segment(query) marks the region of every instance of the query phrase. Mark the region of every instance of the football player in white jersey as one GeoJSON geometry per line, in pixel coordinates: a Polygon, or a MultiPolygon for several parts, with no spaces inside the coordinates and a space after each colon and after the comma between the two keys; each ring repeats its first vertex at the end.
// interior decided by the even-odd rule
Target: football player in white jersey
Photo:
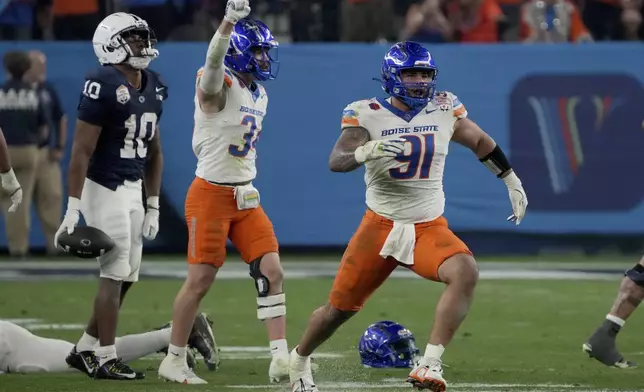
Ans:
{"type": "Polygon", "coordinates": [[[187,194],[185,205],[186,220],[189,228],[188,261],[188,276],[174,303],[172,337],[167,356],[159,366],[159,375],[166,380],[190,384],[202,384],[207,383],[185,366],[186,345],[192,321],[202,299],[212,284],[226,257],[226,242],[229,238],[250,268],[250,275],[255,281],[257,292],[257,317],[266,325],[272,357],[268,372],[270,381],[274,382],[288,379],[288,364],[289,356],[285,332],[285,297],[282,286],[282,273],[278,252],[278,244],[271,222],[259,204],[259,194],[251,182],[256,176],[256,145],[266,111],[268,99],[265,90],[258,82],[275,79],[277,69],[274,54],[278,45],[269,29],[260,21],[245,19],[250,11],[248,0],[231,0],[227,3],[225,17],[211,41],[204,66],[197,74],[195,101],[195,122],[193,138],[193,149],[198,160],[195,178],[187,194]]]}
{"type": "Polygon", "coordinates": [[[382,86],[390,98],[361,100],[347,106],[342,117],[342,133],[331,154],[330,169],[336,172],[349,172],[365,164],[366,200],[368,210],[347,248],[326,305],[314,311],[299,345],[290,354],[290,376],[292,392],[313,392],[318,390],[311,376],[310,355],[341,325],[359,311],[367,299],[399,265],[425,278],[446,284],[446,288],[437,304],[434,323],[424,355],[407,379],[416,388],[445,392],[447,384],[443,376],[441,356],[468,312],[478,278],[478,267],[468,247],[450,230],[443,215],[445,202],[442,181],[444,167],[450,140],[470,148],[485,166],[504,181],[509,191],[513,214],[508,219],[519,224],[526,212],[527,198],[521,184],[500,147],[468,117],[466,109],[456,96],[448,92],[435,92],[437,68],[429,52],[418,43],[402,42],[394,45],[386,54],[381,69],[382,86]]]}
{"type": "MultiPolygon", "coordinates": [[[[73,348],[75,344],[63,340],[43,337],[35,335],[23,327],[6,320],[0,320],[0,373],[57,373],[73,371],[75,368],[67,364],[66,357],[73,348]]],[[[171,323],[159,328],[148,332],[117,337],[115,341],[116,349],[123,361],[127,363],[158,352],[166,352],[170,339],[171,323]]],[[[200,352],[206,360],[211,350],[217,350],[214,338],[204,326],[210,322],[207,316],[201,312],[195,319],[195,326],[192,331],[190,339],[190,347],[200,352]]],[[[193,368],[195,361],[194,355],[190,352],[188,361],[193,368]]],[[[88,372],[93,370],[87,368],[88,372]]]]}

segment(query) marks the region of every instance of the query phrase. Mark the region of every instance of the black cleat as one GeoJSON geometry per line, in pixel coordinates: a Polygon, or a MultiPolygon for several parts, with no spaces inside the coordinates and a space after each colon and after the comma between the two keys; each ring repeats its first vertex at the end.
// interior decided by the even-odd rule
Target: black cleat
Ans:
{"type": "Polygon", "coordinates": [[[625,369],[638,367],[636,363],[625,360],[616,347],[616,337],[621,327],[609,320],[605,320],[602,324],[581,348],[592,358],[593,358],[607,366],[625,369]]]}
{"type": "Polygon", "coordinates": [[[65,359],[66,363],[72,368],[76,369],[84,373],[90,377],[94,377],[95,372],[98,367],[99,362],[93,351],[84,351],[78,352],[75,345],[72,350],[65,359]]]}
{"type": "Polygon", "coordinates": [[[212,328],[212,322],[205,313],[199,313],[195,319],[188,343],[188,346],[197,350],[201,354],[208,369],[212,371],[217,370],[220,365],[220,350],[217,345],[212,328]]]}
{"type": "Polygon", "coordinates": [[[125,380],[134,380],[143,379],[146,375],[143,373],[134,371],[129,366],[122,362],[120,358],[112,359],[106,362],[101,366],[98,367],[93,378],[98,379],[125,380]]]}

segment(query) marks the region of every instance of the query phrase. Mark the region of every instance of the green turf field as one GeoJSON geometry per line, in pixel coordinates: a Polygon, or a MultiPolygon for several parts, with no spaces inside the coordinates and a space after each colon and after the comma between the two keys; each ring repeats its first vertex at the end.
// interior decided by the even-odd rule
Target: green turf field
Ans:
{"type": "MultiPolygon", "coordinates": [[[[602,319],[614,297],[619,276],[613,281],[485,280],[480,282],[472,312],[444,356],[446,377],[453,391],[537,391],[558,392],[563,391],[644,390],[644,369],[622,370],[606,368],[581,353],[581,345],[602,319]]],[[[267,386],[268,353],[264,328],[256,319],[253,282],[249,279],[218,281],[203,303],[203,310],[213,317],[218,341],[223,348],[224,361],[219,371],[210,374],[201,363],[196,372],[210,383],[204,386],[189,386],[166,383],[156,378],[157,358],[151,358],[134,363],[134,367],[147,370],[147,378],[139,382],[94,381],[79,373],[56,375],[0,375],[0,391],[14,392],[19,391],[156,391],[204,390],[227,392],[246,390],[271,391],[286,391],[289,386],[267,386]]],[[[403,384],[407,371],[363,369],[360,365],[356,347],[359,337],[368,324],[383,319],[396,320],[413,331],[422,350],[433,318],[433,306],[443,287],[420,280],[391,279],[371,300],[362,312],[341,329],[337,335],[320,349],[319,368],[316,379],[322,391],[399,391],[411,389],[403,384]]],[[[27,318],[42,319],[41,323],[84,324],[89,315],[96,283],[92,280],[46,282],[1,282],[0,287],[0,306],[3,318],[27,318]]],[[[140,283],[130,292],[121,314],[119,334],[142,332],[169,321],[173,298],[181,284],[180,280],[147,280],[140,283]]],[[[331,283],[331,279],[303,279],[287,281],[288,335],[290,346],[296,343],[312,310],[324,302],[331,283]]],[[[644,313],[638,313],[630,320],[620,336],[621,350],[632,360],[644,362],[644,344],[640,334],[644,313]]],[[[82,332],[75,325],[66,325],[71,329],[38,330],[34,332],[40,335],[76,341],[82,332]]]]}

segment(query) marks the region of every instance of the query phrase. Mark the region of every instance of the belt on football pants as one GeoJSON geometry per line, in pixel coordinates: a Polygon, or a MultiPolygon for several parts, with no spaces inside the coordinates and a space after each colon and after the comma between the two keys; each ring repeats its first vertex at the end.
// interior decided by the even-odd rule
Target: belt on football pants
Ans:
{"type": "Polygon", "coordinates": [[[251,183],[251,181],[240,182],[232,183],[222,183],[210,181],[206,181],[214,185],[225,186],[234,187],[238,186],[242,186],[247,185],[251,183]]]}

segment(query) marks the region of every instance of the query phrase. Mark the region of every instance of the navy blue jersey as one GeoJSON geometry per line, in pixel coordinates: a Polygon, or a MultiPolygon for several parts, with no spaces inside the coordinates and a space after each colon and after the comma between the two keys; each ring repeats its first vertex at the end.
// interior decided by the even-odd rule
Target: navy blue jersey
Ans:
{"type": "Polygon", "coordinates": [[[143,177],[148,145],[150,141],[155,135],[155,129],[162,115],[162,103],[167,97],[167,88],[154,71],[142,70],[142,86],[140,90],[130,85],[123,74],[112,66],[103,66],[87,74],[78,109],[78,119],[102,128],[96,147],[88,167],[87,177],[113,191],[125,181],[137,181],[143,177]]]}

